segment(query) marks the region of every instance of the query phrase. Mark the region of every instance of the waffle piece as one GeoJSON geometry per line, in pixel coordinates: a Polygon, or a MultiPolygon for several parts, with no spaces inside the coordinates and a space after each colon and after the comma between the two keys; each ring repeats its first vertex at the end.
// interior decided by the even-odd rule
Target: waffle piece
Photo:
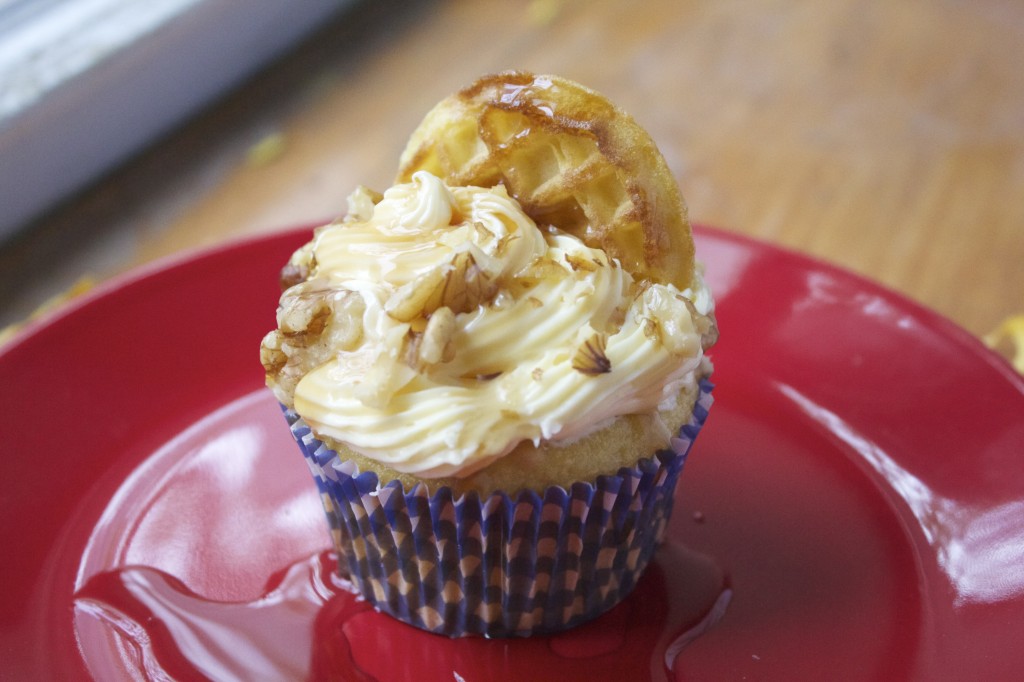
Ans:
{"type": "Polygon", "coordinates": [[[582,239],[589,247],[600,248],[619,261],[636,279],[675,284],[680,290],[691,286],[694,266],[694,247],[684,204],[672,174],[650,136],[627,114],[596,92],[566,79],[520,72],[508,72],[485,77],[439,103],[414,131],[400,159],[399,182],[408,182],[417,170],[428,170],[451,185],[491,187],[502,182],[538,226],[553,225],[582,239]]]}

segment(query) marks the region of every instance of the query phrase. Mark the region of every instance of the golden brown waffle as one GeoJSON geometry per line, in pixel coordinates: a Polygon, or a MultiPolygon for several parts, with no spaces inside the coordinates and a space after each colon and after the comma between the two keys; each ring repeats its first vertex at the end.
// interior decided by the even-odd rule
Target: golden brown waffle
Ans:
{"type": "Polygon", "coordinates": [[[563,78],[519,72],[508,72],[485,77],[439,103],[414,131],[401,157],[398,181],[407,183],[415,171],[428,170],[452,185],[490,187],[502,182],[538,225],[553,225],[579,237],[590,246],[603,249],[639,279],[674,284],[683,290],[692,284],[694,248],[686,211],[674,178],[650,136],[632,118],[595,91],[563,78]]]}

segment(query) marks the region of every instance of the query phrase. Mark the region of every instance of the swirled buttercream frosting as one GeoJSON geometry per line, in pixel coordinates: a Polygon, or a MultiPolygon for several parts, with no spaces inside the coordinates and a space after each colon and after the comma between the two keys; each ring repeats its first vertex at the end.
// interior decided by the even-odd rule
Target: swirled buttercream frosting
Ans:
{"type": "Polygon", "coordinates": [[[295,253],[283,275],[284,290],[277,315],[278,328],[266,336],[260,349],[269,384],[281,402],[297,411],[318,435],[333,439],[395,470],[426,478],[469,476],[524,441],[570,442],[622,415],[653,413],[675,398],[684,382],[690,382],[702,356],[702,339],[713,333],[713,301],[698,272],[695,287],[680,291],[673,285],[637,281],[614,259],[553,226],[537,226],[502,187],[449,187],[427,171],[418,171],[409,183],[395,185],[381,196],[361,188],[352,195],[346,218],[319,229],[311,242],[295,253]]]}

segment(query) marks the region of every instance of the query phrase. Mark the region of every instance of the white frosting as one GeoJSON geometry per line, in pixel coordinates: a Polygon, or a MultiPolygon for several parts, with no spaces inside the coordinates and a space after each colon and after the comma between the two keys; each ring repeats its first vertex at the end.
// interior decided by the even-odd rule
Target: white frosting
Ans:
{"type": "Polygon", "coordinates": [[[630,275],[602,252],[563,232],[539,230],[502,188],[446,187],[437,177],[420,171],[410,183],[391,187],[372,211],[322,229],[311,246],[316,279],[328,285],[334,297],[357,295],[362,299],[362,339],[350,350],[341,350],[300,379],[294,394],[295,409],[316,430],[400,471],[428,477],[469,475],[525,440],[562,441],[581,437],[615,416],[656,411],[660,403],[672,399],[700,362],[702,354],[699,327],[691,311],[704,315],[713,309],[713,300],[699,276],[695,292],[653,283],[641,291],[630,275]],[[432,300],[421,313],[415,304],[421,299],[432,300]],[[452,303],[457,309],[437,309],[439,301],[452,303]]]}

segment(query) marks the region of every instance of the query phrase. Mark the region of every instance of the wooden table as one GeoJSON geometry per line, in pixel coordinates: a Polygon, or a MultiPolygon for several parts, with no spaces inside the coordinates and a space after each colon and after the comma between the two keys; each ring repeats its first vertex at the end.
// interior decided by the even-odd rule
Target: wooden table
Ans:
{"type": "Polygon", "coordinates": [[[462,1],[401,3],[385,0],[351,10],[279,63],[123,168],[48,216],[0,252],[0,306],[6,323],[25,316],[43,300],[88,274],[100,280],[152,259],[238,237],[332,217],[343,210],[345,196],[359,183],[382,189],[389,184],[407,136],[434,102],[485,72],[517,67],[569,76],[603,92],[637,117],[655,138],[680,182],[693,219],[812,254],[891,286],[981,336],[1024,308],[1024,4],[997,0],[788,2],[784,0],[626,3],[607,0],[462,1]]]}

